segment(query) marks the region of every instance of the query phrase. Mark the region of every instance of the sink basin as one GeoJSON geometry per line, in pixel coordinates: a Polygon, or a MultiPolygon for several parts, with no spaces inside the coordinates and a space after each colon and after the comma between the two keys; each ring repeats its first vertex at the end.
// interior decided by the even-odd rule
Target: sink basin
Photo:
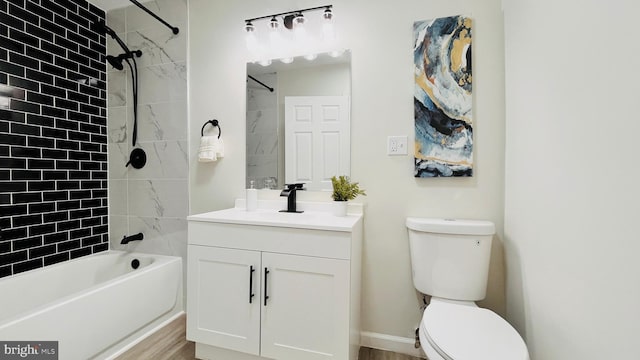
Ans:
{"type": "Polygon", "coordinates": [[[259,209],[255,211],[247,211],[243,208],[236,207],[227,209],[194,215],[188,217],[187,219],[191,221],[196,221],[252,225],[282,227],[338,231],[351,231],[353,227],[361,217],[361,215],[336,216],[329,212],[323,211],[306,211],[302,213],[287,213],[272,209],[259,209]]]}

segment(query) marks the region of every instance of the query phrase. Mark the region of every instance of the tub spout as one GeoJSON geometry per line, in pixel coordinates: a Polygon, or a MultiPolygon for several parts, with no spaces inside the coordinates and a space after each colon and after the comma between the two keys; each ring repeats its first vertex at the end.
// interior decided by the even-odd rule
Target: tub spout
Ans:
{"type": "Polygon", "coordinates": [[[121,242],[122,245],[127,244],[132,241],[139,241],[143,240],[143,233],[139,233],[134,235],[128,236],[124,236],[121,242]]]}

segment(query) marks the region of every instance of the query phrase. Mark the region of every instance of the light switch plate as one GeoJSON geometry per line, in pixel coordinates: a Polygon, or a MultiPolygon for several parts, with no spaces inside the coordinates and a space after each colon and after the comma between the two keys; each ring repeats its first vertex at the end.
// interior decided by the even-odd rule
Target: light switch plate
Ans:
{"type": "Polygon", "coordinates": [[[388,136],[387,147],[387,155],[408,155],[408,140],[407,136],[388,136]]]}

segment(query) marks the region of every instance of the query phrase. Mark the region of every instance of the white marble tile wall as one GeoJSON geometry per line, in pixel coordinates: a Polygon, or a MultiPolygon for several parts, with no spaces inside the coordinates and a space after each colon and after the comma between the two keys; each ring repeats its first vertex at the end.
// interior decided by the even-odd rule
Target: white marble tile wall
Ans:
{"type": "Polygon", "coordinates": [[[138,106],[138,139],[141,141],[157,141],[182,140],[187,139],[187,127],[188,123],[187,114],[187,100],[168,103],[156,103],[142,104],[138,106]]]}
{"type": "Polygon", "coordinates": [[[171,24],[180,28],[180,33],[175,35],[171,34],[168,37],[166,33],[169,30],[162,24],[157,22],[145,28],[127,32],[126,43],[131,48],[140,49],[144,55],[137,60],[143,66],[173,63],[181,63],[186,61],[186,54],[187,38],[184,36],[187,31],[187,27],[184,22],[171,24]]]}
{"type": "Polygon", "coordinates": [[[184,180],[128,180],[128,215],[132,216],[168,218],[185,218],[188,211],[188,200],[187,187],[183,186],[184,180]]]}
{"type": "MultiPolygon", "coordinates": [[[[278,115],[277,92],[271,92],[250,79],[247,84],[247,167],[247,182],[253,180],[258,188],[262,187],[266,178],[272,178],[277,180],[278,172],[278,115]]],[[[272,88],[277,88],[277,74],[263,74],[255,77],[272,88]]]]}
{"type": "MultiPolygon", "coordinates": [[[[109,69],[108,84],[109,193],[110,229],[111,248],[158,254],[182,256],[186,265],[188,198],[187,68],[186,62],[187,46],[187,0],[157,0],[143,3],[151,10],[181,31],[176,36],[166,27],[136,6],[109,11],[107,15],[107,25],[116,31],[131,50],[141,50],[143,54],[137,61],[139,78],[138,87],[138,127],[136,148],[145,149],[147,162],[143,169],[124,168],[132,149],[133,101],[130,69],[125,65],[124,71],[109,69]],[[139,233],[144,233],[144,240],[124,246],[119,244],[123,236],[139,233]]],[[[113,40],[107,42],[109,55],[118,55],[123,51],[113,40]]]]}
{"type": "MultiPolygon", "coordinates": [[[[180,28],[180,34],[187,29],[176,24],[185,24],[187,21],[188,6],[187,0],[156,0],[152,1],[145,1],[143,5],[172,25],[180,28]]],[[[156,27],[158,23],[156,19],[134,6],[129,6],[124,9],[126,18],[127,31],[136,31],[156,27]]],[[[164,28],[170,32],[168,28],[164,28]]]]}

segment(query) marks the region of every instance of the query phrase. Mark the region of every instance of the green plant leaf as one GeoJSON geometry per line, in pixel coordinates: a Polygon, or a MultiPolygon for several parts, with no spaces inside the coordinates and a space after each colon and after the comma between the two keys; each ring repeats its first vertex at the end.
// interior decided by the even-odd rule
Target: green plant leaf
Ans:
{"type": "Polygon", "coordinates": [[[355,182],[351,182],[348,176],[340,176],[338,177],[334,176],[331,178],[333,189],[332,197],[334,201],[346,201],[355,199],[359,195],[367,196],[366,195],[365,191],[359,187],[359,183],[355,182]]]}

